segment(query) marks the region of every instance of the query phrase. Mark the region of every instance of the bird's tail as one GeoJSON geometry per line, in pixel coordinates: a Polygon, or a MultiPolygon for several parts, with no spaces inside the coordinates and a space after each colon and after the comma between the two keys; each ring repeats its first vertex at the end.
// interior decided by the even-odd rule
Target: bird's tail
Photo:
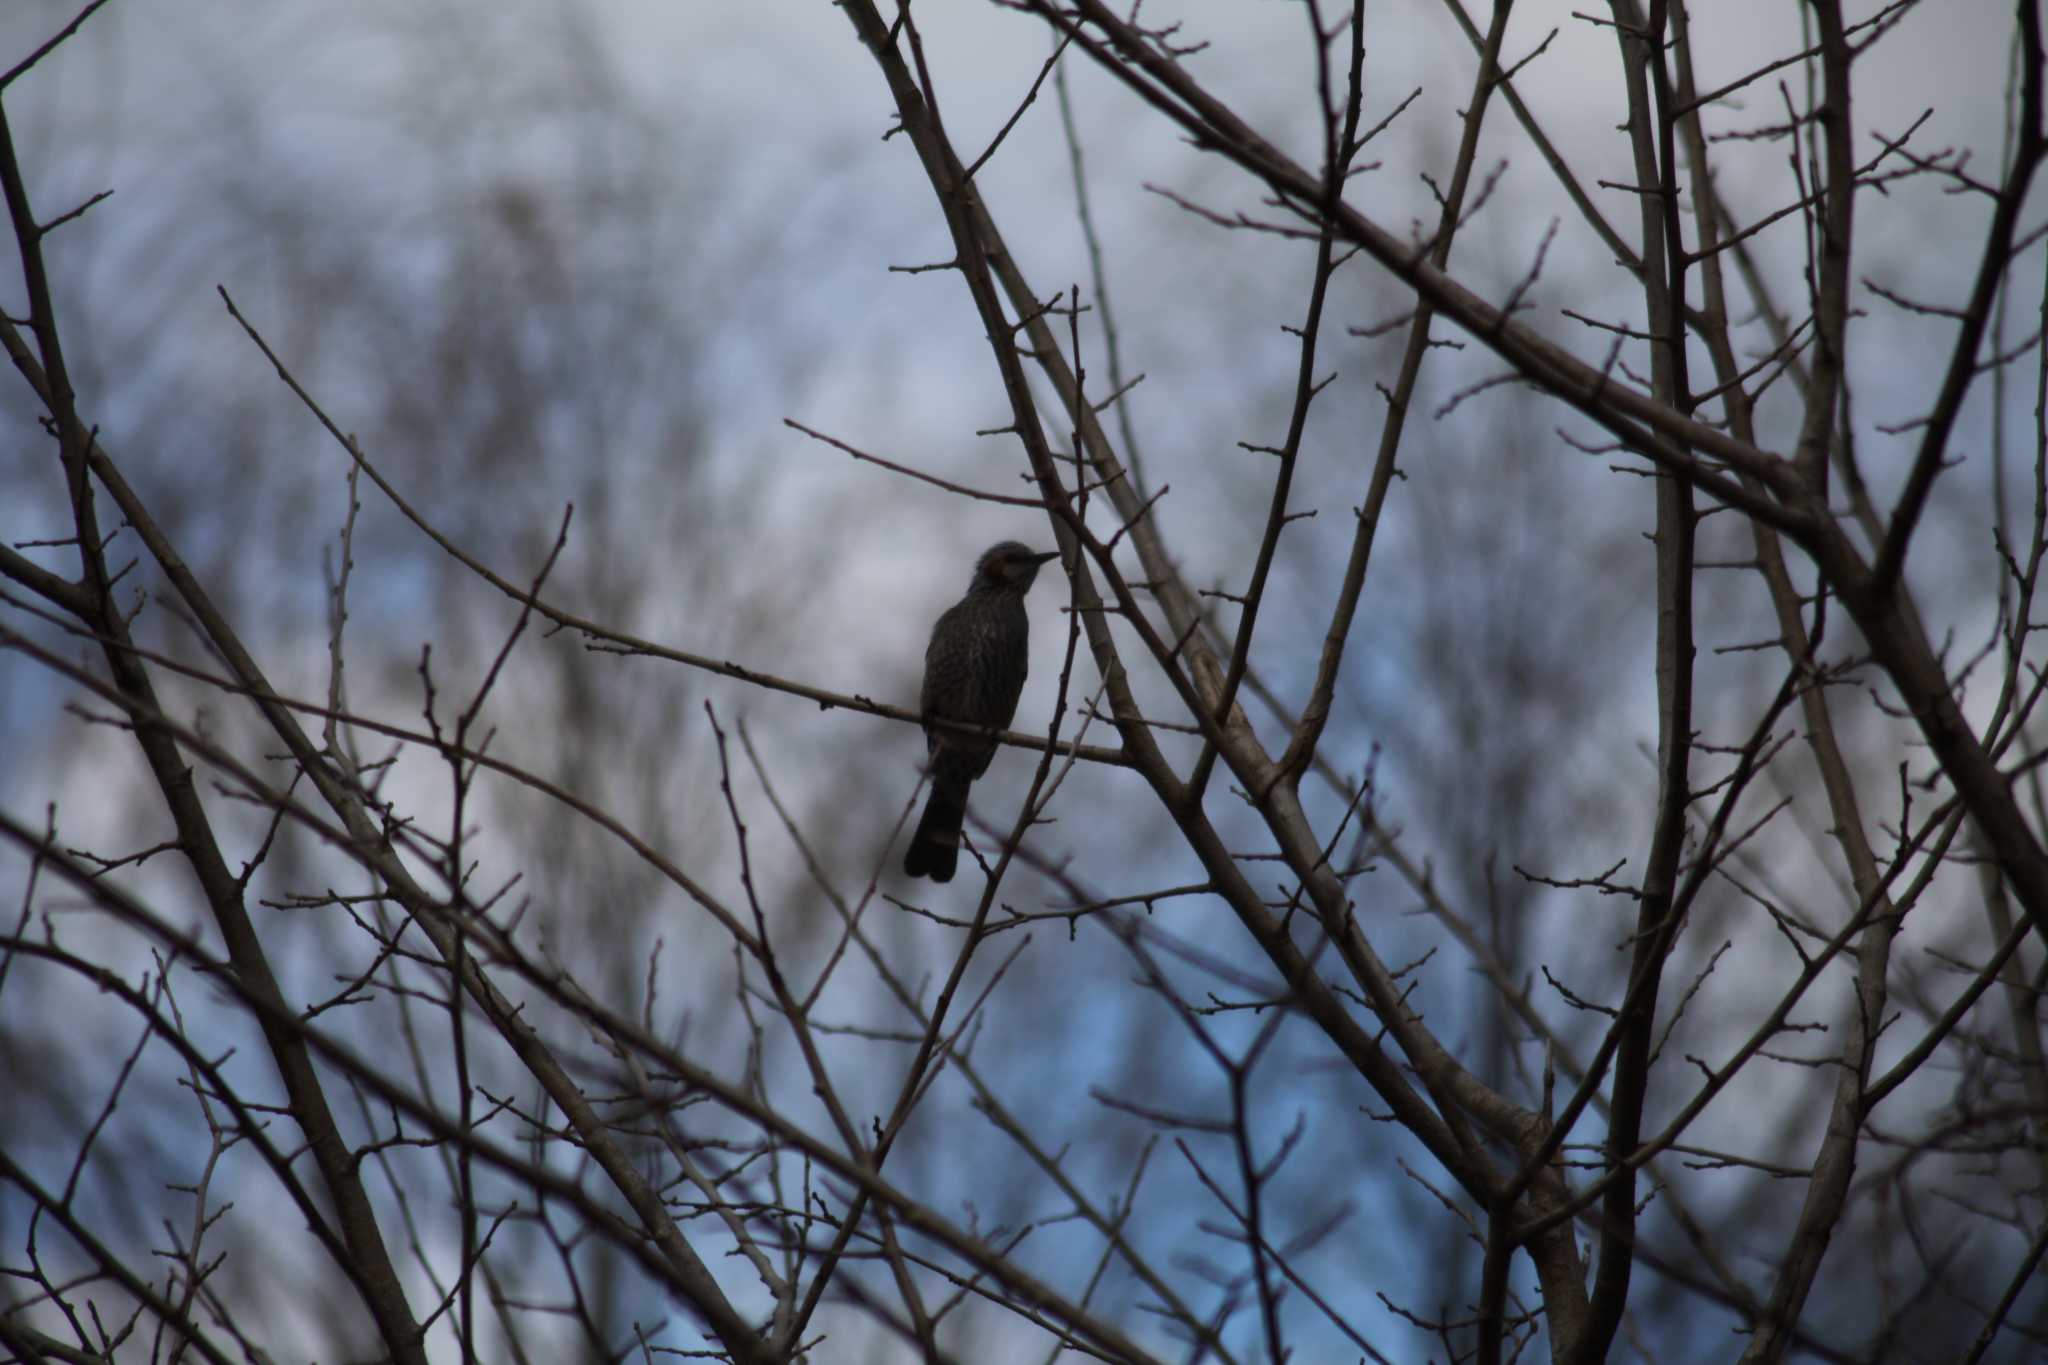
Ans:
{"type": "Polygon", "coordinates": [[[970,782],[943,772],[935,772],[931,793],[905,856],[904,872],[911,877],[927,876],[937,883],[949,882],[955,874],[970,782]]]}

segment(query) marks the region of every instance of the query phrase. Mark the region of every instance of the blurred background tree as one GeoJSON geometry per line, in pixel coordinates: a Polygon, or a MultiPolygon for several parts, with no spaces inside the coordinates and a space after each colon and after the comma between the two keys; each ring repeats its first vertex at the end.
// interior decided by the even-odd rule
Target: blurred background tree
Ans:
{"type": "MultiPolygon", "coordinates": [[[[938,6],[866,49],[835,6],[240,6],[105,7],[0,91],[24,202],[42,223],[115,192],[22,248],[0,309],[48,370],[32,277],[45,267],[79,417],[278,694],[352,716],[317,764],[250,700],[231,651],[106,485],[96,499],[113,599],[162,707],[107,690],[109,619],[69,619],[32,571],[83,581],[63,402],[0,386],[0,753],[9,947],[0,964],[0,1343],[22,1358],[599,1359],[711,1350],[738,1359],[1501,1359],[1656,1359],[2020,1360],[2040,1352],[2048,1077],[2031,909],[1955,804],[1903,694],[1798,549],[1774,600],[1751,519],[1697,493],[1697,547],[1678,582],[1692,613],[1682,901],[1657,996],[1640,1133],[1657,1136],[1731,1057],[1733,1079],[1642,1167],[1631,1228],[1588,1200],[1552,1255],[1639,1263],[1604,1333],[1510,1242],[1538,1204],[1488,1207],[1470,1173],[1512,1176],[1527,1151],[1478,1118],[1454,1170],[1361,1069],[1333,1010],[1429,1090],[1261,792],[1221,764],[1192,812],[1172,806],[1114,726],[1086,598],[1121,574],[1171,643],[1170,573],[1202,608],[1226,668],[1249,597],[1259,609],[1241,702],[1251,743],[1287,750],[1376,480],[1386,489],[1315,766],[1289,778],[1364,936],[1448,1058],[1522,1114],[1555,1116],[1624,1015],[1660,795],[1659,491],[1647,461],[1525,381],[1453,317],[1412,333],[1413,288],[1318,216],[1137,96],[1145,63],[1062,49],[1051,5],[938,6]],[[1012,537],[1068,554],[1033,594],[1034,664],[1017,728],[1095,746],[1046,790],[1019,746],[976,789],[975,846],[994,864],[1030,790],[1052,795],[987,900],[978,868],[941,890],[896,875],[923,748],[908,721],[926,632],[986,543],[1012,537]],[[953,485],[1029,500],[1049,487],[989,337],[1027,339],[974,310],[961,250],[877,54],[930,81],[950,144],[986,204],[1128,469],[1072,516],[963,497],[804,437],[784,419],[953,485]],[[224,968],[233,910],[191,868],[135,729],[174,733],[295,1029],[224,968]],[[216,285],[423,524],[545,607],[531,616],[378,492],[222,305],[216,285]],[[1288,981],[1223,884],[1222,849],[1324,985],[1288,981]],[[1840,787],[1902,918],[1879,957],[1840,787]],[[281,1039],[309,1031],[332,1127],[279,1084],[281,1039]],[[1878,1035],[1860,1082],[1898,1075],[1882,1104],[1839,1106],[1857,1030],[1878,1035]],[[564,1111],[536,1048],[595,1101],[603,1129],[564,1111]],[[369,1234],[318,1150],[329,1132],[360,1182],[369,1234]],[[1846,1177],[1838,1210],[1802,1216],[1819,1163],[1846,1177]],[[1290,521],[1253,588],[1278,468],[1290,521]],[[1880,1020],[1858,1018],[1859,952],[1888,986],[1880,1020]],[[460,972],[487,974],[505,1003],[448,1004],[460,972]],[[1788,663],[1787,600],[1817,653],[1788,663]],[[1787,1028],[1738,1053],[1792,991],[1787,1028]]],[[[1625,386],[1659,393],[1643,274],[1642,175],[1625,124],[1671,112],[1681,243],[1761,224],[1720,262],[1739,297],[1721,310],[1688,260],[1691,393],[1714,390],[1714,328],[1737,344],[1757,447],[1790,458],[1815,407],[1834,416],[1828,504],[1876,555],[1963,322],[2004,183],[2019,224],[1903,579],[1970,724],[1997,743],[2039,847],[2030,596],[2041,531],[2042,250],[2026,129],[2040,75],[2036,12],[1752,3],[1564,17],[1503,6],[1497,83],[1452,2],[1364,15],[1349,202],[1426,253],[1446,195],[1462,195],[1451,276],[1625,386]],[[1816,376],[1829,86],[1838,28],[1854,42],[1855,263],[1843,381],[1816,376]],[[1634,25],[1662,36],[1657,61],[1711,101],[1630,93],[1634,25]],[[1712,155],[1719,215],[1699,215],[1698,150],[1712,155]],[[1566,196],[1532,124],[1598,212],[1566,196]]],[[[1316,173],[1345,105],[1353,16],[1324,5],[1147,5],[1141,42],[1316,173]]],[[[1180,779],[1205,766],[1196,716],[1123,618],[1121,671],[1180,779]]],[[[1611,1166],[1608,1082],[1536,1172],[1583,1192],[1611,1166]]],[[[1107,477],[1050,376],[1032,375],[1052,459],[1107,477]]],[[[23,62],[78,12],[37,2],[0,14],[0,61],[23,62]]]]}

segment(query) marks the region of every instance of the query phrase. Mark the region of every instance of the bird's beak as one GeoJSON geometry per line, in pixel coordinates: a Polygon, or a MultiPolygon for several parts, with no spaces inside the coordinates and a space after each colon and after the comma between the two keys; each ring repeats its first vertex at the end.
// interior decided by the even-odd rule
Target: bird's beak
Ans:
{"type": "Polygon", "coordinates": [[[1032,556],[1033,564],[1042,565],[1059,557],[1060,551],[1056,550],[1032,556]]]}

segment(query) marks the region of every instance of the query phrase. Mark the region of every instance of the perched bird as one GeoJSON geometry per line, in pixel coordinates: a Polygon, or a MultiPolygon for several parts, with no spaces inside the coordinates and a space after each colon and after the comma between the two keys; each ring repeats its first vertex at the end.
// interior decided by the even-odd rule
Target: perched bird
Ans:
{"type": "Polygon", "coordinates": [[[998,729],[1007,728],[1015,712],[1027,672],[1029,625],[1023,601],[1041,566],[1059,552],[1035,553],[1020,543],[1004,541],[981,554],[965,596],[937,619],[928,645],[920,701],[930,763],[931,793],[904,860],[905,874],[944,883],[954,877],[969,787],[988,768],[997,746],[993,737],[934,724],[941,719],[998,729]]]}

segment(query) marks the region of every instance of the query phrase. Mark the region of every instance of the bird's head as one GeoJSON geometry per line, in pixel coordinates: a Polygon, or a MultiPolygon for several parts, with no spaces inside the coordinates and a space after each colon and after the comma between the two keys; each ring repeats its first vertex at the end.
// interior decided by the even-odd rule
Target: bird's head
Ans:
{"type": "Polygon", "coordinates": [[[1029,588],[1042,565],[1058,556],[1058,551],[1038,553],[1017,542],[1005,541],[990,547],[977,561],[972,587],[976,589],[998,589],[1021,592],[1029,588]]]}

